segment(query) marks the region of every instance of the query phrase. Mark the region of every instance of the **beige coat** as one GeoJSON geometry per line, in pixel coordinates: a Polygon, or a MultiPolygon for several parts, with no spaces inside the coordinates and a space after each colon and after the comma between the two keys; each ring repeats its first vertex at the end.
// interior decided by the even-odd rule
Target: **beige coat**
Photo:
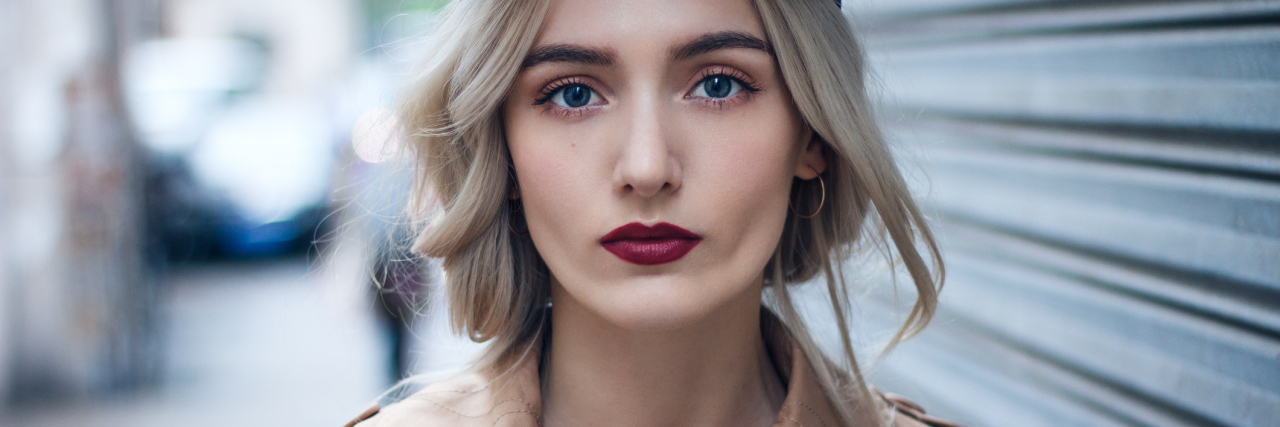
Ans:
{"type": "MultiPolygon", "coordinates": [[[[518,365],[504,376],[495,380],[496,375],[470,374],[432,385],[401,401],[382,408],[374,405],[344,427],[535,427],[541,425],[541,400],[537,357],[532,357],[518,365]]],[[[773,315],[765,311],[767,315],[762,318],[762,330],[771,358],[787,388],[787,394],[773,427],[836,427],[837,413],[825,396],[807,359],[773,315]]],[[[919,406],[903,398],[875,390],[882,410],[893,422],[893,427],[955,427],[955,425],[926,415],[919,406]]]]}

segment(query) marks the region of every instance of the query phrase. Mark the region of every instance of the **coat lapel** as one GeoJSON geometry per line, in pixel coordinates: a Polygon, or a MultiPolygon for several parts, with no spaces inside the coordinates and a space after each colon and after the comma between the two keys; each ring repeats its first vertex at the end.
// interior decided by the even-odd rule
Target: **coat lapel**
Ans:
{"type": "Polygon", "coordinates": [[[762,308],[761,323],[762,334],[774,366],[787,389],[786,397],[774,423],[773,427],[835,427],[839,425],[839,417],[824,392],[802,349],[794,341],[779,319],[768,310],[762,308]]]}

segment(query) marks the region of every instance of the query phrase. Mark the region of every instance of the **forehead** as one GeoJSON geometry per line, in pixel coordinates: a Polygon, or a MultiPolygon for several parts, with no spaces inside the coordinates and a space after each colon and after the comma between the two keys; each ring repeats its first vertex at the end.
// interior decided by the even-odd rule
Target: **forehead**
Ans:
{"type": "Polygon", "coordinates": [[[552,0],[552,4],[535,45],[561,43],[606,48],[612,50],[630,50],[644,47],[664,49],[711,32],[734,31],[753,35],[765,40],[765,35],[757,13],[749,0],[552,0]]]}

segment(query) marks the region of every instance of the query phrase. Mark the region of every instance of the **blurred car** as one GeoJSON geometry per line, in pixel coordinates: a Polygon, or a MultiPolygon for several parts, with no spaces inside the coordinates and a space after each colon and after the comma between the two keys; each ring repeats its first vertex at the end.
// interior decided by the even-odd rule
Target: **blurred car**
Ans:
{"type": "Polygon", "coordinates": [[[148,225],[170,258],[181,260],[216,255],[243,257],[275,254],[312,243],[318,227],[330,210],[329,192],[335,156],[334,130],[321,106],[264,94],[261,87],[267,69],[268,55],[262,43],[239,39],[168,40],[147,42],[130,52],[123,73],[127,104],[142,143],[148,149],[148,225]]]}
{"type": "Polygon", "coordinates": [[[216,200],[211,217],[214,237],[220,248],[236,255],[245,255],[278,252],[301,240],[308,243],[314,236],[314,231],[327,211],[334,158],[332,135],[322,115],[309,106],[260,100],[247,100],[234,106],[212,125],[204,138],[188,156],[193,179],[216,200]]]}

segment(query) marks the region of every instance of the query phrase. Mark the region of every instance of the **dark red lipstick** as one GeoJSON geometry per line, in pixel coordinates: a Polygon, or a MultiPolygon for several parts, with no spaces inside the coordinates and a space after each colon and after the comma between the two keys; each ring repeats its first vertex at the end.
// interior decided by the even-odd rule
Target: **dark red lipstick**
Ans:
{"type": "Polygon", "coordinates": [[[659,223],[649,227],[637,222],[633,222],[617,228],[601,238],[600,243],[606,250],[625,261],[640,265],[657,265],[675,261],[685,256],[702,240],[701,236],[680,227],[667,223],[659,223]]]}

